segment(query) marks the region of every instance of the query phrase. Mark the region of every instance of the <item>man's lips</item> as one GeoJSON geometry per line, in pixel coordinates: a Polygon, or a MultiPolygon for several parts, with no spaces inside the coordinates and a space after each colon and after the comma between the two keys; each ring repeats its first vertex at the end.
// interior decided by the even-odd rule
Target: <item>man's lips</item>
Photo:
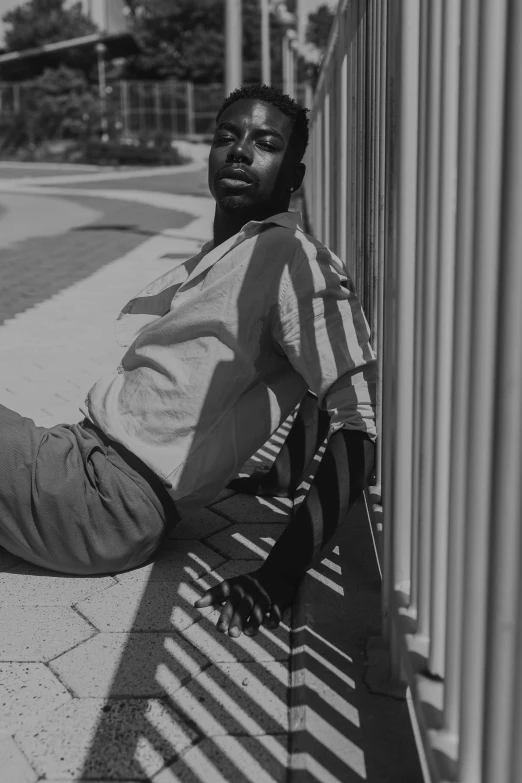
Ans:
{"type": "Polygon", "coordinates": [[[246,172],[242,169],[230,167],[226,167],[220,171],[217,177],[218,181],[223,185],[227,187],[238,188],[244,187],[253,184],[253,178],[246,172]]]}

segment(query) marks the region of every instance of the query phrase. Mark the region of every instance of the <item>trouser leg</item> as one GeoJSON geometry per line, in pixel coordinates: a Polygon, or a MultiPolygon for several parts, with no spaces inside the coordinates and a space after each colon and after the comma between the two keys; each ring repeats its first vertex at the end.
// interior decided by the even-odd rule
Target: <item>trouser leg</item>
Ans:
{"type": "Polygon", "coordinates": [[[34,422],[0,405],[0,545],[12,553],[37,565],[69,573],[90,574],[125,570],[147,560],[158,545],[165,531],[165,517],[160,503],[140,476],[127,469],[120,456],[101,444],[80,425],[60,425],[49,429],[35,426],[34,422]]]}

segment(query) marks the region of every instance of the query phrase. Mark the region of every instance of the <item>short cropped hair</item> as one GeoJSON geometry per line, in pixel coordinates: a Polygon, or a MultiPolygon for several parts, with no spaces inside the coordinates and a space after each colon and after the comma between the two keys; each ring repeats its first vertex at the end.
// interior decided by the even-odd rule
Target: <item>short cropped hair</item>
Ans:
{"type": "Polygon", "coordinates": [[[307,114],[309,110],[303,107],[289,96],[274,87],[264,84],[254,84],[240,87],[236,89],[225,99],[216,116],[216,123],[224,111],[235,102],[243,99],[260,100],[273,105],[292,120],[293,128],[290,142],[296,155],[297,162],[301,161],[308,145],[309,137],[308,119],[307,114]]]}

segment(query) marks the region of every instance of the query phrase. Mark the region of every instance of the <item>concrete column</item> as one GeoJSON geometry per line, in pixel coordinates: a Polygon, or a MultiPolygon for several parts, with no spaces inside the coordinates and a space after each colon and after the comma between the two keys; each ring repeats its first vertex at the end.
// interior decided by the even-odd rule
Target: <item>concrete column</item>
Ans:
{"type": "Polygon", "coordinates": [[[225,11],[225,91],[227,95],[242,84],[242,17],[241,0],[226,0],[225,11]]]}

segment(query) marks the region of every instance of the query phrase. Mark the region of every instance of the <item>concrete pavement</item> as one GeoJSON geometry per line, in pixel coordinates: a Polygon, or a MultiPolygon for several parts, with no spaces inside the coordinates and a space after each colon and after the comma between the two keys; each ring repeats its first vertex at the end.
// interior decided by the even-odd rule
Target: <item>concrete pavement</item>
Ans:
{"type": "MultiPolygon", "coordinates": [[[[250,512],[238,514],[232,497],[182,522],[155,563],[127,574],[95,578],[72,578],[38,569],[1,551],[0,596],[0,664],[2,716],[0,727],[0,780],[4,783],[42,780],[191,780],[215,770],[214,780],[251,779],[251,769],[258,767],[257,780],[283,780],[287,766],[289,626],[235,643],[214,631],[215,612],[194,610],[193,603],[206,587],[229,574],[249,568],[266,552],[289,512],[285,503],[251,505],[250,512]]],[[[92,382],[119,363],[122,349],[113,340],[113,320],[126,301],[150,280],[165,272],[180,255],[193,255],[210,235],[212,203],[209,199],[165,194],[163,211],[152,199],[157,222],[159,209],[165,226],[147,238],[147,197],[141,197],[139,225],[132,191],[107,198],[81,191],[79,199],[27,194],[21,181],[1,184],[0,202],[7,208],[2,220],[4,248],[0,253],[0,277],[5,298],[0,300],[0,402],[46,425],[79,419],[78,408],[92,382]],[[118,229],[104,214],[103,203],[119,209],[118,229]],[[36,302],[22,295],[32,280],[36,302]]]]}
{"type": "MultiPolygon", "coordinates": [[[[257,637],[232,640],[215,631],[216,610],[194,610],[194,600],[219,580],[248,569],[266,555],[291,512],[290,501],[245,497],[225,491],[216,503],[180,523],[154,563],[125,574],[91,578],[68,577],[31,566],[0,550],[0,783],[34,783],[38,781],[135,781],[209,783],[270,783],[286,781],[418,781],[417,768],[403,763],[407,754],[392,725],[387,729],[395,744],[395,766],[371,753],[378,713],[387,709],[389,697],[375,696],[368,710],[362,635],[378,628],[378,580],[369,540],[352,557],[355,573],[347,575],[342,554],[354,541],[338,544],[307,578],[304,598],[290,615],[276,632],[263,629],[257,637]],[[362,607],[346,607],[348,586],[362,597],[365,588],[371,590],[361,628],[351,626],[361,619],[362,607]],[[321,616],[309,599],[312,594],[320,597],[321,616]]],[[[92,181],[90,171],[66,171],[60,185],[60,171],[28,181],[18,176],[0,182],[0,204],[6,208],[0,226],[8,240],[0,251],[0,402],[46,425],[79,419],[78,408],[92,382],[119,364],[121,351],[113,339],[114,317],[133,294],[172,265],[173,259],[194,254],[210,235],[213,202],[197,194],[203,175],[200,171],[151,172],[135,178],[130,171],[116,181],[110,171],[92,181]]],[[[270,462],[285,434],[281,431],[244,468],[270,462]]]]}

